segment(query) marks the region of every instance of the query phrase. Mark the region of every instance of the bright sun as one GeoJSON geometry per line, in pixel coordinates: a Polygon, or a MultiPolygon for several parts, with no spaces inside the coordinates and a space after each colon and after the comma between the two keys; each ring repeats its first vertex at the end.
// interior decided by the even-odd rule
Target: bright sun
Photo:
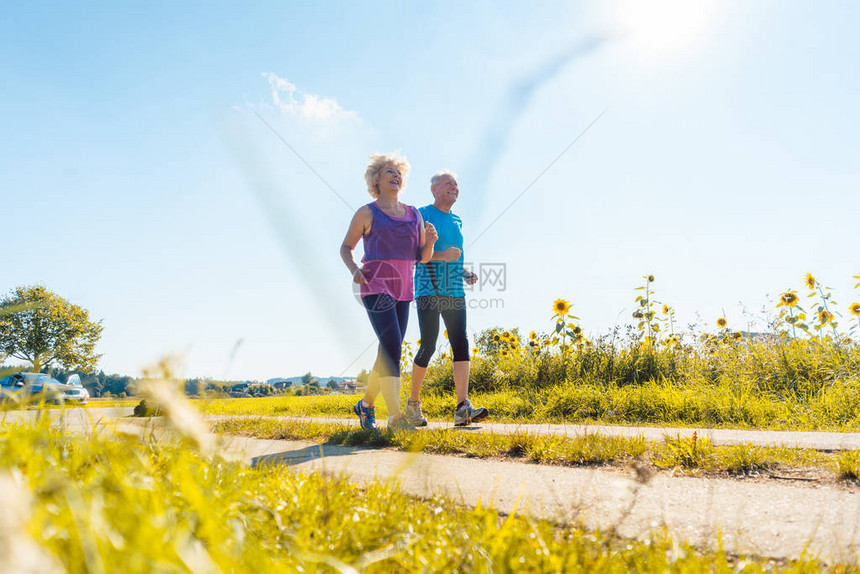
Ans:
{"type": "Polygon", "coordinates": [[[620,3],[614,11],[615,20],[619,27],[619,31],[629,43],[638,57],[646,60],[669,58],[694,50],[716,21],[718,2],[711,0],[628,0],[620,3]]]}

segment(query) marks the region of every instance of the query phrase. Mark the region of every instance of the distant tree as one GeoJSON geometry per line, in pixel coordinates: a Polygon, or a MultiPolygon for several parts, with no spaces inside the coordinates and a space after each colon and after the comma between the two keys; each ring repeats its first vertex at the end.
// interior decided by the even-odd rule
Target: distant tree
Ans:
{"type": "Polygon", "coordinates": [[[8,296],[0,300],[0,352],[30,363],[34,372],[41,372],[42,369],[56,364],[73,371],[91,372],[101,355],[95,354],[95,346],[100,338],[103,328],[100,321],[92,322],[86,310],[65,300],[40,285],[16,287],[8,296]]]}
{"type": "Polygon", "coordinates": [[[366,369],[362,369],[356,378],[357,384],[366,386],[368,382],[369,377],[369,373],[366,369]]]}
{"type": "Polygon", "coordinates": [[[334,390],[340,387],[339,386],[335,379],[330,379],[326,385],[328,389],[333,390],[334,390]]]}
{"type": "Polygon", "coordinates": [[[307,372],[306,374],[302,376],[301,380],[302,384],[306,386],[310,384],[313,379],[311,372],[307,372]]]}
{"type": "Polygon", "coordinates": [[[108,393],[113,396],[118,396],[122,393],[125,392],[130,395],[136,394],[135,393],[134,385],[135,381],[132,377],[116,374],[111,374],[105,378],[104,390],[101,396],[108,396],[108,393]]]}
{"type": "Polygon", "coordinates": [[[184,390],[186,395],[191,396],[197,396],[200,392],[203,385],[200,379],[195,378],[193,379],[187,379],[184,386],[184,390]]]}

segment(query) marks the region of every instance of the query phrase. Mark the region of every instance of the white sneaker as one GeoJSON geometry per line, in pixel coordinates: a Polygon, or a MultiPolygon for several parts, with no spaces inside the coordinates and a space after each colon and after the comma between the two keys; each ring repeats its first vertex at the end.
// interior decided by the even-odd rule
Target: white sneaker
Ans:
{"type": "Polygon", "coordinates": [[[428,421],[424,416],[421,409],[421,405],[420,401],[414,401],[408,400],[404,413],[404,414],[408,422],[415,427],[424,427],[428,425],[428,421]]]}
{"type": "Polygon", "coordinates": [[[468,398],[455,410],[454,417],[454,426],[465,426],[473,422],[477,422],[488,417],[488,410],[484,407],[474,408],[468,398]]]}
{"type": "Polygon", "coordinates": [[[390,420],[387,427],[389,431],[396,432],[408,431],[410,432],[415,431],[415,427],[411,425],[405,416],[401,413],[390,420]]]}

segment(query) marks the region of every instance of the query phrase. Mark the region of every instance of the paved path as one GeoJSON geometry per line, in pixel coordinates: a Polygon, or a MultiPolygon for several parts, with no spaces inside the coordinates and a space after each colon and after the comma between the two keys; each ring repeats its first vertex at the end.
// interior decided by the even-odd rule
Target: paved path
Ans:
{"type": "MultiPolygon", "coordinates": [[[[388,449],[368,449],[321,445],[306,441],[287,441],[226,437],[223,452],[255,465],[288,464],[299,470],[343,475],[360,482],[376,479],[394,479],[406,493],[428,498],[442,494],[468,505],[492,505],[504,512],[522,512],[560,522],[582,520],[589,528],[614,529],[623,536],[642,537],[664,526],[675,539],[712,546],[721,532],[725,550],[779,557],[814,556],[829,560],[856,561],[860,547],[860,492],[835,486],[790,482],[674,477],[662,472],[645,484],[636,481],[632,472],[594,468],[575,468],[402,452],[388,449]]],[[[757,437],[771,444],[784,443],[840,449],[850,444],[838,433],[769,433],[746,431],[739,435],[715,436],[715,440],[749,441],[757,437]]],[[[101,413],[96,409],[74,409],[62,416],[68,428],[89,428],[93,421],[103,416],[103,421],[127,432],[138,432],[153,421],[113,418],[130,408],[101,413]]],[[[483,425],[481,430],[574,433],[603,431],[604,427],[583,427],[571,425],[483,425]]],[[[660,438],[666,429],[633,429],[625,427],[606,427],[612,432],[658,432],[660,438]]],[[[35,415],[20,411],[6,420],[24,420],[35,415]]],[[[669,433],[691,434],[694,429],[672,429],[669,433]]]]}
{"type": "MultiPolygon", "coordinates": [[[[715,444],[751,444],[761,446],[780,446],[826,450],[860,450],[860,433],[775,431],[627,426],[560,424],[484,423],[460,428],[465,431],[477,431],[496,434],[526,433],[531,434],[578,436],[585,434],[595,434],[633,438],[641,436],[650,441],[661,441],[666,436],[691,437],[694,431],[701,437],[707,437],[715,444]]],[[[326,417],[300,417],[290,416],[276,417],[220,415],[208,415],[207,420],[222,420],[236,418],[274,419],[289,421],[345,424],[358,427],[357,417],[342,418],[326,417]]],[[[110,407],[106,408],[67,409],[71,416],[85,419],[114,418],[131,416],[133,407],[110,407]]],[[[19,420],[34,418],[36,410],[0,413],[0,420],[19,420]]],[[[428,429],[448,429],[453,427],[452,422],[430,422],[428,429]]]]}
{"type": "MultiPolygon", "coordinates": [[[[860,433],[775,431],[692,428],[567,424],[549,424],[501,423],[482,422],[468,427],[460,427],[464,431],[504,434],[522,433],[546,435],[577,436],[595,434],[633,438],[641,436],[650,441],[661,441],[665,436],[673,437],[678,436],[689,437],[696,431],[699,437],[708,437],[713,444],[750,444],[760,446],[779,446],[816,449],[825,451],[840,450],[860,450],[860,433]]],[[[207,419],[215,421],[237,418],[272,419],[287,421],[343,424],[358,427],[357,417],[341,418],[325,417],[207,415],[207,419]]],[[[133,413],[133,407],[109,407],[105,408],[79,408],[67,409],[68,417],[79,417],[81,421],[127,417],[133,413]]],[[[0,420],[15,421],[35,418],[37,410],[0,412],[0,420]]],[[[427,429],[453,429],[452,422],[437,422],[431,421],[427,429]]]]}
{"type": "MultiPolygon", "coordinates": [[[[826,451],[837,450],[860,449],[860,433],[773,431],[722,429],[616,426],[602,425],[562,424],[491,423],[482,422],[468,427],[459,427],[465,431],[477,431],[495,434],[506,434],[521,433],[546,435],[579,436],[587,434],[595,434],[633,438],[641,436],[649,441],[660,442],[665,436],[673,437],[678,436],[689,437],[696,431],[699,438],[708,437],[713,444],[751,444],[759,446],[781,446],[813,449],[826,451]]],[[[358,417],[344,418],[318,417],[266,417],[223,415],[209,415],[207,419],[222,420],[239,418],[274,419],[289,421],[343,424],[358,427],[358,417]]],[[[427,429],[454,429],[452,422],[430,422],[427,429]]]]}

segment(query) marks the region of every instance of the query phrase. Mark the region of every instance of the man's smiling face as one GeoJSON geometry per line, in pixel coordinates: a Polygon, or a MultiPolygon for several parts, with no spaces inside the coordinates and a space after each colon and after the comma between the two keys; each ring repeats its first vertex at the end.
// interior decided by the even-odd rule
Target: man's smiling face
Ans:
{"type": "Polygon", "coordinates": [[[452,205],[458,200],[459,190],[457,182],[451,175],[446,174],[441,176],[440,176],[436,183],[432,186],[431,190],[435,199],[440,202],[447,205],[452,205]]]}

